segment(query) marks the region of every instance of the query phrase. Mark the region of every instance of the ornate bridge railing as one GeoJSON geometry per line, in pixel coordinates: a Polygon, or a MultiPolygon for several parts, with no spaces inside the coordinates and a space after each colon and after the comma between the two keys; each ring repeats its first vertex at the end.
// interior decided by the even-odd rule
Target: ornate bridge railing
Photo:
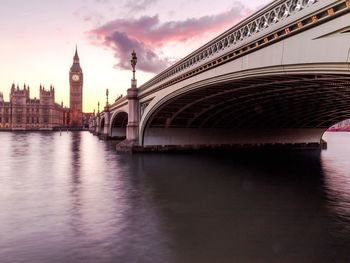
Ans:
{"type": "Polygon", "coordinates": [[[179,61],[141,86],[139,90],[144,91],[153,86],[158,84],[162,87],[170,85],[199,73],[212,67],[246,54],[280,39],[288,35],[315,25],[325,20],[350,10],[350,0],[337,1],[317,0],[278,0],[273,2],[261,10],[241,22],[183,59],[179,61]],[[314,4],[323,2],[332,3],[327,6],[316,9],[314,4]],[[308,16],[305,12],[308,8],[311,15],[308,16]]]}

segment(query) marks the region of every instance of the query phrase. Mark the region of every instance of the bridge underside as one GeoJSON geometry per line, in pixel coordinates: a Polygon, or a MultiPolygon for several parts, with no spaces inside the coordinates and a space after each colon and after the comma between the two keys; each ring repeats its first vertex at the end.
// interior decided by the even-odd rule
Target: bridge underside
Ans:
{"type": "Polygon", "coordinates": [[[143,136],[143,146],[170,145],[190,145],[194,146],[205,145],[241,145],[282,144],[307,144],[312,145],[319,144],[324,131],[334,124],[350,117],[350,77],[346,75],[332,75],[308,74],[300,75],[286,75],[267,76],[243,79],[230,82],[210,85],[189,91],[170,99],[156,110],[148,120],[143,136]]]}
{"type": "Polygon", "coordinates": [[[124,112],[120,112],[112,119],[112,123],[111,128],[110,137],[118,139],[125,139],[126,137],[126,129],[128,121],[128,114],[124,112]]]}

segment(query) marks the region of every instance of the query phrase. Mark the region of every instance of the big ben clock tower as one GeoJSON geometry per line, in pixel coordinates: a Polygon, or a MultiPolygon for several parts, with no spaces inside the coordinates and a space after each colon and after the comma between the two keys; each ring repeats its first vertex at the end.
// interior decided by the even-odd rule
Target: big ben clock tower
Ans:
{"type": "Polygon", "coordinates": [[[82,116],[83,94],[83,74],[82,70],[80,66],[79,58],[77,50],[77,46],[76,49],[75,54],[73,60],[73,64],[70,69],[69,75],[70,85],[70,126],[74,128],[82,128],[82,116]]]}

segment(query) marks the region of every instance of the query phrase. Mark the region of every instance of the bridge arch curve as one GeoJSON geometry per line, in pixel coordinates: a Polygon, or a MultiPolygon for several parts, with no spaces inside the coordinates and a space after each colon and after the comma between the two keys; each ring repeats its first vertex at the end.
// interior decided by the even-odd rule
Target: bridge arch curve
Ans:
{"type": "Polygon", "coordinates": [[[244,71],[209,78],[187,85],[167,88],[167,94],[163,93],[158,97],[154,98],[145,111],[140,124],[140,142],[142,146],[163,145],[214,145],[288,143],[319,143],[325,130],[335,123],[350,117],[350,72],[348,63],[328,64],[318,64],[277,66],[244,71]]]}
{"type": "Polygon", "coordinates": [[[104,130],[105,122],[105,117],[102,117],[100,120],[98,132],[100,134],[102,134],[104,130]]]}
{"type": "Polygon", "coordinates": [[[110,133],[110,137],[120,139],[125,139],[126,137],[127,128],[128,120],[128,113],[122,110],[119,110],[114,112],[111,118],[109,133],[110,133]]]}

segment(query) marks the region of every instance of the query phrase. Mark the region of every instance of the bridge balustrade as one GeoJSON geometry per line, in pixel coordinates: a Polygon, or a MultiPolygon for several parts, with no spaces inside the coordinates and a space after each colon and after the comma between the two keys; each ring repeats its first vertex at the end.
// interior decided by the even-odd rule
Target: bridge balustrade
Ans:
{"type": "Polygon", "coordinates": [[[141,86],[140,85],[140,90],[144,90],[150,87],[189,69],[198,66],[202,62],[211,58],[224,54],[228,48],[235,48],[245,43],[259,33],[266,31],[272,26],[281,22],[289,17],[297,15],[301,11],[310,7],[320,0],[284,0],[275,2],[265,8],[256,14],[243,21],[222,34],[217,38],[205,45],[201,48],[180,61],[141,86]]]}

